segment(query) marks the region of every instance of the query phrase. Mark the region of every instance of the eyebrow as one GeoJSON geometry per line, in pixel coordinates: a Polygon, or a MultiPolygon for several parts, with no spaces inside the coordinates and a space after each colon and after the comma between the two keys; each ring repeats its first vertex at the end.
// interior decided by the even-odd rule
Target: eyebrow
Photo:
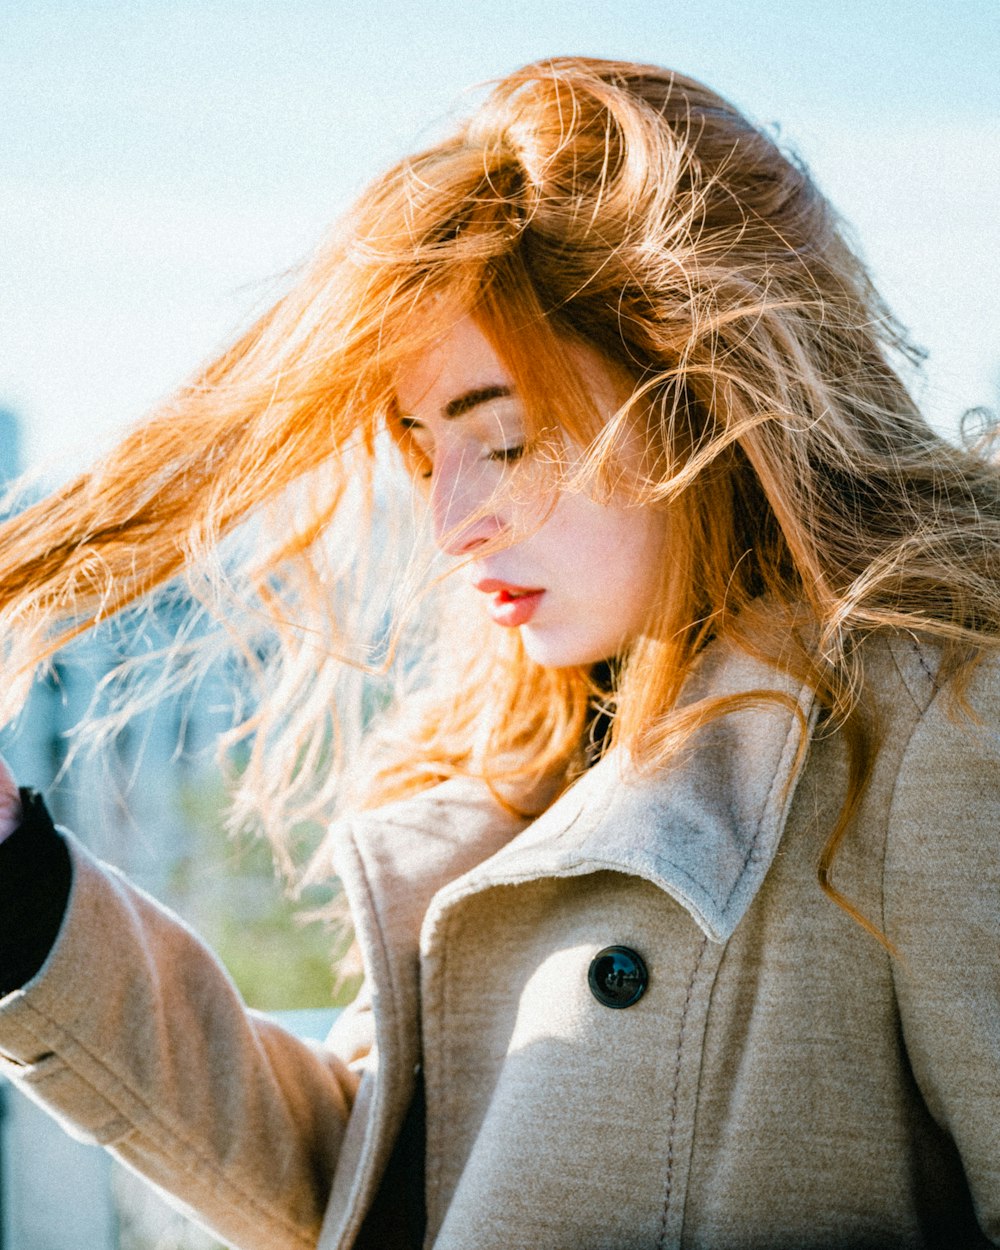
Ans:
{"type": "Polygon", "coordinates": [[[500,398],[509,397],[513,392],[511,387],[507,385],[490,385],[472,389],[460,395],[448,402],[443,411],[445,418],[452,419],[462,416],[478,405],[500,398]]]}
{"type": "MultiPolygon", "coordinates": [[[[488,386],[473,388],[449,401],[443,409],[443,414],[446,419],[456,419],[466,414],[477,406],[499,398],[511,397],[515,392],[511,386],[502,384],[493,384],[488,386]]],[[[415,417],[404,415],[399,417],[399,423],[405,430],[420,427],[422,423],[415,417]]]]}

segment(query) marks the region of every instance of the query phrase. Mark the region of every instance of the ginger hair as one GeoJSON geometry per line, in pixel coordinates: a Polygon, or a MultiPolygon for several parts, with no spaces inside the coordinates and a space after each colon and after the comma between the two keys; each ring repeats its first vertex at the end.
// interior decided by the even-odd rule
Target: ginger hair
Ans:
{"type": "Polygon", "coordinates": [[[595,697],[614,706],[612,737],[643,765],[655,768],[726,704],[677,708],[678,695],[707,640],[727,636],[811,683],[852,746],[852,788],[821,871],[830,894],[829,861],[864,784],[874,738],[861,701],[864,637],[875,630],[912,631],[941,644],[945,665],[958,671],[1000,635],[1000,488],[986,455],[949,445],[924,422],[901,376],[916,354],[877,293],[842,224],[801,163],[706,85],[654,65],[558,57],[505,76],[454,132],[390,169],[367,189],[265,315],[96,467],[5,524],[0,542],[2,629],[8,645],[9,715],[37,666],[72,637],[184,575],[258,682],[254,706],[232,733],[249,751],[236,799],[237,820],[258,818],[277,840],[293,819],[412,794],[458,773],[485,776],[505,795],[523,793],[544,778],[572,778],[595,697]],[[613,667],[614,690],[597,691],[592,672],[539,668],[510,633],[490,628],[466,589],[435,573],[396,470],[415,456],[393,426],[392,371],[441,333],[447,311],[472,314],[506,363],[525,404],[529,441],[549,446],[554,428],[587,450],[583,468],[559,488],[601,490],[621,480],[620,449],[638,423],[647,442],[641,475],[628,485],[636,506],[669,510],[670,548],[654,619],[613,667]],[[632,399],[610,419],[598,419],[566,345],[586,346],[632,380],[632,399]]]}

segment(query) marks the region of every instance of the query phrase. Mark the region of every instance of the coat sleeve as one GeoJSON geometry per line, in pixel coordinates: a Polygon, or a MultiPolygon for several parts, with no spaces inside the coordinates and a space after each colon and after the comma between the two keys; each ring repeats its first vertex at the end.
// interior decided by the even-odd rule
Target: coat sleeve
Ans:
{"type": "Polygon", "coordinates": [[[969,697],[981,721],[976,725],[957,709],[947,693],[937,695],[916,728],[903,761],[890,813],[885,878],[885,931],[899,953],[892,962],[904,1039],[916,1081],[930,1113],[957,1147],[983,1234],[1000,1245],[1000,730],[1000,707],[987,705],[984,692],[998,685],[976,680],[969,697]]]}
{"type": "Polygon", "coordinates": [[[151,1180],[194,1219],[240,1250],[294,1250],[315,1248],[358,1076],[353,1066],[328,1048],[303,1042],[244,1006],[226,972],[184,923],[68,838],[72,862],[72,888],[57,943],[33,980],[0,1000],[0,1071],[79,1139],[104,1145],[128,1166],[151,1180]]]}

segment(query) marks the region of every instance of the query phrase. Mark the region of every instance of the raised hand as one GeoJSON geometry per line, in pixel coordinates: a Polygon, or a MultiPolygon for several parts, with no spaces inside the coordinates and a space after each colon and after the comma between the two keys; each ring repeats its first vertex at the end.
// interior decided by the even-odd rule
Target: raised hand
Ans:
{"type": "Polygon", "coordinates": [[[21,805],[17,785],[4,759],[0,755],[0,843],[19,826],[21,818],[21,805]]]}

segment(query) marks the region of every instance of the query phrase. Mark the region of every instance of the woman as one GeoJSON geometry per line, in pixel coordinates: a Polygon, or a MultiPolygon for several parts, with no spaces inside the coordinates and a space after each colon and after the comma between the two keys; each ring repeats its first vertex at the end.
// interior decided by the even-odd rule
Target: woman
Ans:
{"type": "Polygon", "coordinates": [[[48,824],[37,798],[7,786],[6,873],[22,901],[0,1009],[4,1070],[43,1105],[166,1189],[233,1245],[501,1247],[973,1246],[1000,1243],[1000,995],[998,853],[1000,478],[985,456],[948,447],[925,426],[891,360],[908,349],[807,173],[707,87],[654,67],[564,58],[508,76],[457,134],[399,165],[374,184],[271,312],[101,466],[5,527],[2,582],[13,675],[24,675],[65,640],[188,568],[262,680],[236,815],[255,810],[273,832],[304,812],[342,811],[314,868],[342,877],[366,982],[322,1049],[310,1049],[243,1008],[209,953],[177,922],[48,824]],[[355,506],[382,514],[392,471],[373,470],[384,436],[426,501],[398,588],[403,624],[435,632],[362,742],[334,682],[363,668],[356,582],[383,541],[359,542],[355,506]],[[224,580],[210,555],[249,520],[240,568],[224,580]],[[453,575],[420,561],[425,528],[453,575]]]}

